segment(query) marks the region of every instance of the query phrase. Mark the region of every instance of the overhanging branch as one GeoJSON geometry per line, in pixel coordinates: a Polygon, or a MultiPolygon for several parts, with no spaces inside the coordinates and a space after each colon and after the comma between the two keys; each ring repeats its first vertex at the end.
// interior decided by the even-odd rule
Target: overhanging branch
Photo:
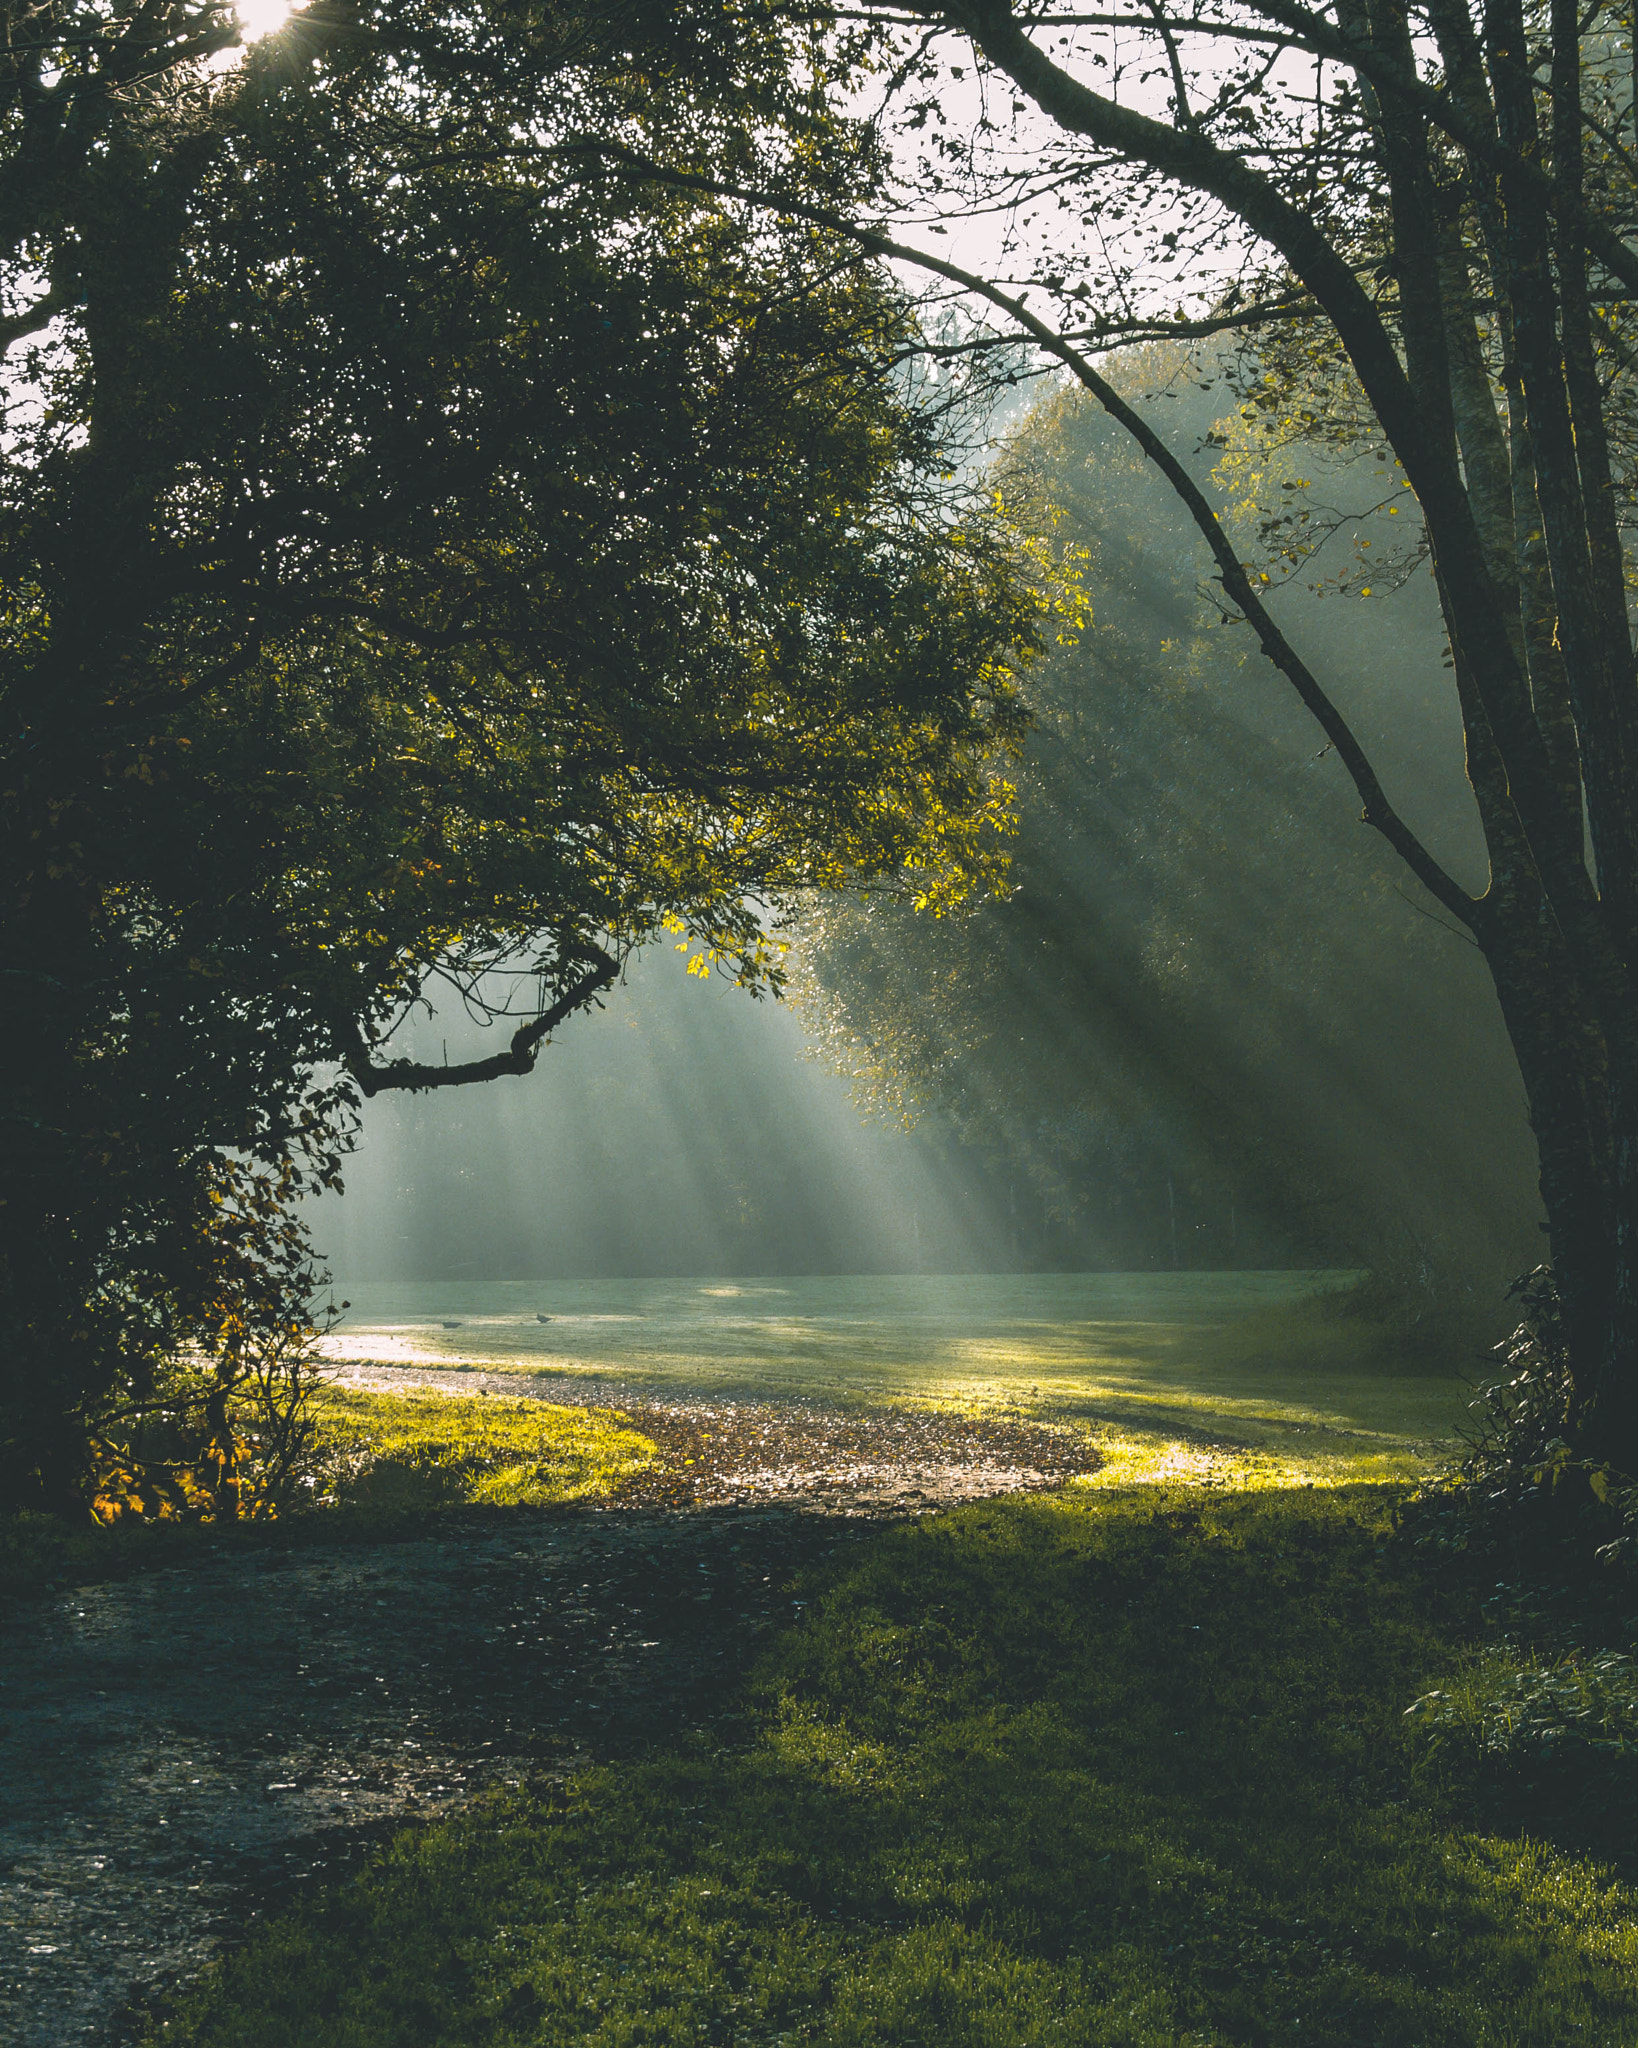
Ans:
{"type": "Polygon", "coordinates": [[[595,948],[596,964],[549,1008],[516,1030],[507,1050],[484,1059],[434,1066],[404,1059],[376,1065],[359,1027],[351,1019],[341,1031],[344,1066],[367,1099],[391,1090],[420,1091],[485,1082],[510,1075],[525,1076],[534,1069],[540,1048],[553,1030],[577,1010],[584,1007],[613,982],[619,973],[619,961],[595,948]]]}
{"type": "Polygon", "coordinates": [[[669,170],[615,146],[604,145],[597,152],[648,178],[768,208],[847,236],[877,257],[910,263],[958,285],[1003,310],[1042,347],[1062,361],[1165,475],[1211,550],[1227,593],[1256,633],[1266,657],[1288,679],[1339,755],[1362,802],[1362,818],[1383,836],[1433,897],[1475,935],[1484,921],[1484,908],[1437,861],[1390,802],[1364,749],[1333,700],[1293,648],[1260,599],[1210,504],[1167,446],[1072,344],[1028,310],[1022,301],[959,266],[792,198],[765,194],[700,175],[669,170]]]}

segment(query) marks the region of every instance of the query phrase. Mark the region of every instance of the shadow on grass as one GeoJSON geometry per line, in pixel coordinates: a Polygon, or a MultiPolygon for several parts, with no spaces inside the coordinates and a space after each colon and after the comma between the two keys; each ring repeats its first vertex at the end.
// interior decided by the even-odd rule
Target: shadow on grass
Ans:
{"type": "Polygon", "coordinates": [[[434,1532],[450,1515],[561,1508],[609,1494],[655,1461],[657,1447],[612,1412],[547,1404],[536,1399],[450,1397],[433,1391],[383,1392],[324,1387],[314,1403],[320,1434],[311,1494],[280,1516],[249,1523],[144,1522],[134,1517],[107,1527],[29,1512],[0,1518],[0,1599],[42,1598],[68,1585],[122,1578],[146,1569],[199,1563],[227,1550],[310,1546],[315,1543],[405,1540],[434,1532]]]}
{"type": "Polygon", "coordinates": [[[368,1871],[271,1925],[174,2016],[163,2039],[197,2044],[582,2043],[608,2048],[821,2042],[854,2048],[1040,2048],[1322,2042],[1348,2048],[1631,2042],[1638,2034],[1633,1896],[1608,1873],[1537,1841],[1477,1832],[1453,1790],[1412,1778],[1402,1710],[1463,1648],[1378,1555],[1386,1504],[1381,1489],[1224,1494],[1151,1487],[1003,1503],[893,1531],[837,1567],[749,1688],[738,1733],[583,1775],[564,1793],[516,1796],[401,1840],[368,1871]]]}

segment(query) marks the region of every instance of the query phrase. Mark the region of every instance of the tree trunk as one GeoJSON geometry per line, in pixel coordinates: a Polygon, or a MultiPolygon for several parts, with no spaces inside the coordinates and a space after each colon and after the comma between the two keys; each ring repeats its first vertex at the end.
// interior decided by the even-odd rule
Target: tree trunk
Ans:
{"type": "Polygon", "coordinates": [[[1571,1424],[1578,1452],[1638,1475],[1638,1089],[1619,1052],[1612,1056],[1576,987],[1562,943],[1542,906],[1533,918],[1516,901],[1486,935],[1485,949],[1508,1031],[1518,1057],[1537,1145],[1550,1258],[1564,1314],[1564,1329],[1577,1396],[1571,1424]]]}
{"type": "Polygon", "coordinates": [[[1579,1327],[1572,1338],[1578,1387],[1587,1387],[1577,1419],[1579,1439],[1589,1455],[1638,1476],[1638,1078],[1617,1061],[1610,1085],[1612,1136],[1612,1187],[1607,1206],[1608,1224],[1600,1244],[1597,1271],[1574,1277],[1587,1283],[1587,1301],[1577,1303],[1579,1327]]]}

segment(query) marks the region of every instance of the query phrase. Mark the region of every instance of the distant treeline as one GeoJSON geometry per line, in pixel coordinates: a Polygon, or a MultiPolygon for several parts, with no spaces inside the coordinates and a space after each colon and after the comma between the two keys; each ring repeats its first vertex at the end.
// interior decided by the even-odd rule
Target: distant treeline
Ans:
{"type": "MultiPolygon", "coordinates": [[[[1532,1149],[1521,1088],[1483,961],[1467,938],[1431,917],[1384,844],[1360,825],[1358,801],[1322,738],[1243,629],[1225,625],[1210,601],[1207,558],[1181,538],[1164,487],[1127,439],[1077,394],[1038,406],[1005,452],[999,482],[1035,526],[1067,627],[1028,685],[1037,722],[1018,781],[1011,895],[941,919],[889,900],[826,902],[810,920],[799,997],[831,1060],[879,1102],[948,1126],[1008,1189],[1021,1259],[1068,1265],[1366,1264],[1410,1278],[1492,1287],[1540,1256],[1532,1149]]],[[[1331,496],[1335,537],[1278,598],[1286,628],[1329,674],[1404,810],[1456,870],[1483,876],[1442,632],[1418,533],[1381,509],[1370,463],[1299,446],[1290,459],[1331,496]],[[1355,565],[1372,545],[1379,580],[1364,597],[1355,565]]],[[[1205,481],[1233,438],[1235,388],[1225,372],[1202,377],[1178,349],[1152,349],[1126,366],[1126,381],[1205,481]]],[[[1236,477],[1231,463],[1212,486],[1219,503],[1236,477]]]]}

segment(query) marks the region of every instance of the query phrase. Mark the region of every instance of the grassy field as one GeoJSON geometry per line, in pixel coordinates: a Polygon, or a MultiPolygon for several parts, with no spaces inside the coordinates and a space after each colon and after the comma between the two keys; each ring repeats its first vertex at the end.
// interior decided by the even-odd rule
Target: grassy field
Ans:
{"type": "MultiPolygon", "coordinates": [[[[1478,1341],[1450,1346],[1448,1369],[1430,1373],[1384,1322],[1339,1310],[1338,1275],[1177,1273],[774,1282],[584,1283],[549,1327],[535,1321],[536,1287],[410,1289],[420,1321],[403,1320],[404,1290],[360,1290],[363,1317],[330,1346],[338,1360],[374,1357],[454,1374],[477,1366],[526,1375],[547,1400],[456,1399],[334,1388],[324,1397],[334,1477],[323,1497],[344,1513],[300,1518],[304,1538],[326,1531],[367,1538],[377,1525],[461,1505],[552,1505],[607,1492],[655,1454],[611,1413],[551,1402],[553,1382],[583,1398],[590,1384],[668,1400],[773,1399],[942,1408],[1062,1423],[1090,1431],[1107,1459],[1104,1484],[1177,1481],[1234,1488],[1412,1481],[1448,1461],[1482,1349],[1478,1341]]],[[[259,1533],[125,1525],[109,1531],[28,1516],[0,1519],[0,1595],[20,1596],[184,1557],[202,1541],[261,1540],[259,1533]]]]}
{"type": "MultiPolygon", "coordinates": [[[[1086,1333],[981,1331],[894,1339],[849,1369],[838,1346],[795,1382],[796,1357],[741,1327],[701,1365],[650,1364],[656,1393],[792,1393],[1032,1414],[1094,1429],[1107,1462],[1090,1480],[884,1531],[798,1590],[803,1618],[725,1687],[713,1734],[404,1831],[361,1871],[274,1918],[151,2026],[149,2048],[1044,2048],[1559,2048],[1629,2048],[1638,2038],[1638,1912],[1627,1862],[1638,1813],[1638,1677],[1623,1641],[1597,1653],[1505,1640],[1482,1600],[1392,1537],[1406,1481],[1447,1456],[1459,1382],[1395,1370],[1389,1335],[1301,1295],[1133,1327],[1089,1364],[1086,1333]]],[[[654,1452],[618,1415],[504,1398],[329,1391],[337,1513],[302,1518],[315,1531],[464,1505],[551,1506],[601,1494],[654,1452]]]]}
{"type": "MultiPolygon", "coordinates": [[[[1456,1373],[1407,1372],[1380,1324],[1338,1311],[1317,1277],[1304,1274],[1071,1275],[902,1282],[637,1282],[582,1289],[574,1311],[545,1328],[520,1306],[535,1290],[427,1290],[423,1324],[367,1323],[334,1348],[340,1359],[386,1352],[392,1362],[455,1372],[476,1364],[529,1375],[534,1392],[559,1384],[584,1400],[589,1382],[662,1399],[803,1399],[869,1407],[938,1407],[1056,1421],[1089,1430],[1108,1458],[1107,1481],[1190,1481],[1206,1486],[1330,1485],[1415,1479],[1447,1458],[1467,1392],[1456,1373]],[[444,1308],[464,1315],[455,1334],[441,1328],[444,1308]]],[[[533,1399],[454,1399],[334,1389],[325,1397],[335,1476],[326,1495],[358,1537],[383,1520],[462,1505],[550,1505],[605,1492],[654,1454],[610,1413],[533,1399]]],[[[166,1525],[99,1530],[31,1517],[0,1519],[0,1594],[22,1595],[178,1560],[200,1544],[262,1537],[166,1525]]]]}
{"type": "Polygon", "coordinates": [[[616,1415],[522,1398],[450,1396],[430,1392],[388,1393],[328,1387],[318,1397],[337,1505],[344,1507],[415,1508],[459,1505],[520,1507],[554,1505],[606,1493],[654,1460],[655,1446],[616,1415]]]}
{"type": "Polygon", "coordinates": [[[1261,2048],[1312,2041],[1334,2048],[1628,2048],[1638,2037],[1638,1903],[1629,1887],[1530,1805],[1502,1813],[1461,1746],[1429,1744],[1411,1703],[1485,1665],[1475,1633],[1389,1546],[1389,1487],[1200,1486],[1151,1476],[1148,1482],[1001,1503],[890,1531],[808,1590],[808,1612],[750,1675],[727,1733],[403,1835],[368,1870],[268,1925],[182,2004],[152,2041],[198,2048],[535,2048],[797,2048],[1261,2048]]]}
{"type": "Polygon", "coordinates": [[[535,1320],[541,1286],[358,1288],[354,1316],[329,1343],[336,1359],[527,1373],[544,1387],[611,1383],[638,1398],[808,1399],[852,1404],[951,1407],[1195,1440],[1219,1435],[1275,1456],[1284,1468],[1317,1476],[1411,1477],[1439,1456],[1465,1412],[1463,1373],[1481,1369],[1483,1338],[1460,1333],[1428,1359],[1384,1320],[1338,1310],[1345,1275],[1169,1273],[711,1282],[601,1282],[558,1288],[549,1325],[535,1320]]]}

